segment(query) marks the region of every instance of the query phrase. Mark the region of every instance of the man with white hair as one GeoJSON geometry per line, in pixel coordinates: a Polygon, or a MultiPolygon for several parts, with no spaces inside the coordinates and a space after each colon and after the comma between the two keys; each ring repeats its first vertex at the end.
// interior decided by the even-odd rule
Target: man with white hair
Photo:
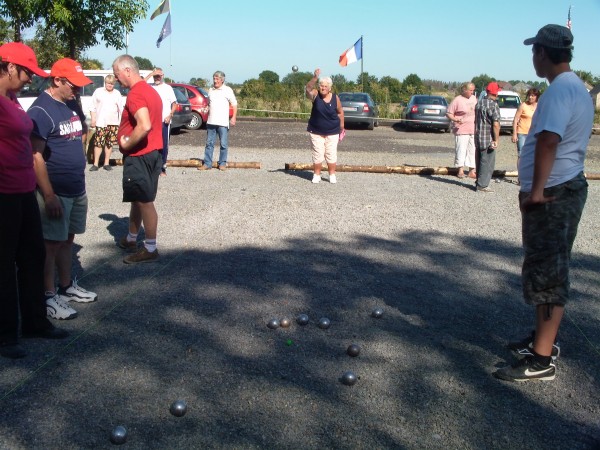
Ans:
{"type": "Polygon", "coordinates": [[[212,169],[214,145],[218,134],[220,145],[220,151],[218,163],[219,170],[226,171],[228,151],[228,136],[229,126],[233,126],[236,124],[237,110],[237,101],[234,93],[232,89],[224,84],[225,80],[225,74],[221,71],[216,71],[213,75],[213,85],[209,90],[208,96],[209,108],[209,113],[206,125],[207,135],[203,165],[197,169],[203,171],[212,169]],[[229,115],[230,105],[232,109],[232,115],[230,119],[229,115]]]}

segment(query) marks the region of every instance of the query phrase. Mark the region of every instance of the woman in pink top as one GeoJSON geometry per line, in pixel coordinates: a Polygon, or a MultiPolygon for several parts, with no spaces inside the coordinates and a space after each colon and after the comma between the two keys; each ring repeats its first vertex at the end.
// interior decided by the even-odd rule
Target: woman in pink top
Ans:
{"type": "Polygon", "coordinates": [[[475,85],[471,82],[466,82],[461,87],[461,94],[454,99],[449,106],[446,114],[452,123],[452,129],[455,136],[455,157],[454,166],[458,168],[457,175],[460,179],[464,177],[464,166],[469,167],[469,178],[476,178],[475,168],[476,164],[474,135],[475,131],[475,107],[477,103],[477,99],[474,95],[475,85]]]}
{"type": "Polygon", "coordinates": [[[32,49],[21,43],[8,43],[0,47],[0,311],[0,355],[9,358],[20,358],[27,355],[18,340],[19,318],[20,316],[22,337],[63,338],[69,335],[66,331],[55,328],[48,320],[43,285],[43,274],[45,253],[39,209],[35,196],[36,180],[33,164],[33,152],[30,139],[33,123],[16,99],[16,93],[26,84],[30,83],[34,74],[45,77],[46,73],[38,67],[36,58],[32,49]]]}

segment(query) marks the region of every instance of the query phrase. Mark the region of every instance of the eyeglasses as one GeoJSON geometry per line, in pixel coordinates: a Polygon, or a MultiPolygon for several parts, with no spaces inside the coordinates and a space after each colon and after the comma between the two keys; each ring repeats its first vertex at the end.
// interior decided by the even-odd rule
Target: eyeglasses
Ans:
{"type": "Polygon", "coordinates": [[[17,66],[18,71],[20,72],[24,72],[30,80],[31,79],[32,79],[34,74],[33,73],[32,71],[25,67],[21,66],[17,66]]]}
{"type": "Polygon", "coordinates": [[[72,89],[77,89],[79,88],[70,82],[65,78],[61,78],[61,82],[62,82],[68,86],[72,89]]]}

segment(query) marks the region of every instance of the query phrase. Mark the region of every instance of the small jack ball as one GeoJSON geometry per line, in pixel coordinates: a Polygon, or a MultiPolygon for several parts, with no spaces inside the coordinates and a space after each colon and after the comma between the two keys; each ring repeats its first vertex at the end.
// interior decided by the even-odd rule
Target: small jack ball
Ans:
{"type": "Polygon", "coordinates": [[[383,309],[381,308],[375,308],[372,312],[371,316],[374,318],[381,318],[383,315],[383,309]]]}
{"type": "Polygon", "coordinates": [[[170,409],[170,413],[175,416],[177,417],[181,417],[185,415],[187,411],[187,403],[183,400],[176,400],[171,404],[170,409]]]}
{"type": "Polygon", "coordinates": [[[320,319],[318,324],[319,328],[323,329],[327,329],[330,327],[331,323],[329,319],[324,317],[320,319]]]}
{"type": "Polygon", "coordinates": [[[357,377],[353,372],[349,371],[348,371],[343,374],[341,378],[341,382],[345,385],[350,386],[354,385],[357,381],[357,377]]]}
{"type": "Polygon", "coordinates": [[[280,321],[280,326],[283,328],[285,328],[289,327],[291,323],[290,319],[286,318],[282,318],[280,321]]]}
{"type": "Polygon", "coordinates": [[[118,426],[113,429],[111,433],[110,438],[111,443],[118,445],[125,443],[127,439],[127,431],[125,427],[123,426],[118,426]]]}
{"type": "Polygon", "coordinates": [[[308,315],[304,314],[301,314],[297,317],[296,321],[299,325],[304,326],[308,324],[309,323],[309,319],[308,315]]]}
{"type": "Polygon", "coordinates": [[[351,344],[347,349],[347,354],[352,357],[356,357],[359,356],[361,349],[359,345],[355,344],[351,344]]]}
{"type": "Polygon", "coordinates": [[[279,327],[280,325],[280,324],[279,320],[275,319],[271,319],[267,324],[267,327],[271,329],[275,329],[279,327]]]}

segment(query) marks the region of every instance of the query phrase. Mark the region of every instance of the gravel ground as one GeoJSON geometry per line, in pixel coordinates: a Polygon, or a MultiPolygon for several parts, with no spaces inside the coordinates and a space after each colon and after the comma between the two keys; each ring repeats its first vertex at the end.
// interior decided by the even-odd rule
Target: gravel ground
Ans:
{"type": "MultiPolygon", "coordinates": [[[[358,448],[440,449],[600,449],[600,306],[597,300],[600,260],[598,230],[600,182],[591,180],[588,202],[573,253],[572,278],[574,298],[561,329],[561,352],[555,381],[520,384],[501,382],[490,376],[494,369],[513,360],[504,344],[529,332],[533,313],[520,296],[520,217],[515,203],[518,187],[510,178],[493,184],[494,194],[475,194],[472,183],[448,176],[417,176],[340,172],[337,184],[311,184],[309,171],[283,171],[285,163],[310,163],[305,125],[292,122],[240,122],[231,132],[230,161],[260,161],[262,168],[199,172],[191,168],[172,168],[160,182],[158,198],[160,262],[129,267],[114,242],[127,231],[128,205],[121,203],[121,168],[87,174],[89,202],[88,231],[77,239],[74,270],[83,286],[100,294],[97,303],[77,306],[79,318],[59,324],[73,333],[68,342],[27,341],[30,356],[20,361],[0,360],[0,449],[110,448],[109,433],[118,424],[128,428],[127,448],[289,449],[358,448]],[[310,324],[270,330],[266,325],[271,318],[294,318],[301,313],[309,314],[310,324]],[[179,419],[168,412],[175,399],[187,400],[188,413],[179,419]],[[342,385],[338,379],[347,370],[355,371],[359,381],[353,386],[342,385]],[[356,359],[344,354],[348,344],[358,343],[363,350],[356,359]],[[315,326],[321,316],[332,320],[327,331],[315,326]],[[385,309],[381,320],[370,317],[376,306],[385,309]]],[[[340,149],[340,164],[449,166],[453,160],[453,136],[439,133],[402,132],[390,126],[373,130],[350,130],[340,149]]],[[[170,159],[187,159],[202,156],[205,131],[174,134],[170,159]]],[[[496,168],[515,170],[515,152],[508,136],[503,136],[496,168]]],[[[600,136],[592,136],[587,171],[600,174],[600,136]]]]}

